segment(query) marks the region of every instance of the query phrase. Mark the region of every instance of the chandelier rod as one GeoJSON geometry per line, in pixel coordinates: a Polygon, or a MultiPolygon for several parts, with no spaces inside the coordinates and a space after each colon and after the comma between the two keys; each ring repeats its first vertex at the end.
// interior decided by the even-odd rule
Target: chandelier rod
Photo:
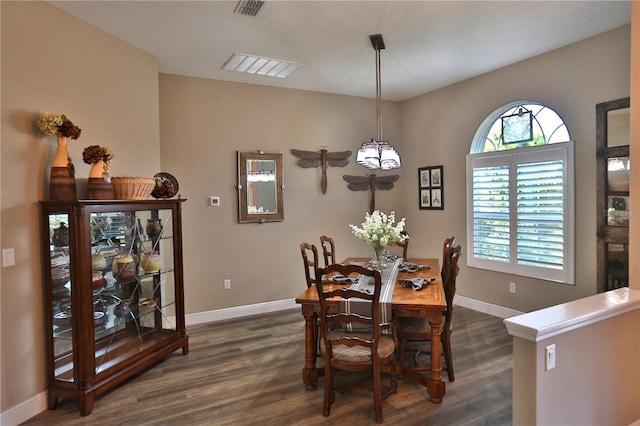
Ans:
{"type": "Polygon", "coordinates": [[[383,138],[382,123],[382,106],[381,83],[381,59],[380,50],[385,48],[384,42],[381,34],[379,34],[370,36],[370,40],[376,52],[375,58],[376,62],[376,107],[377,129],[377,142],[381,142],[383,138]]]}

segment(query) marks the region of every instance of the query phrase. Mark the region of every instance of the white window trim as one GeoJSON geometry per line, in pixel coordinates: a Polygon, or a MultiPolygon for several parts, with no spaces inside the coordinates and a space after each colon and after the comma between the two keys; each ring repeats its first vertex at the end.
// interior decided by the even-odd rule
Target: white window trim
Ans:
{"type": "MultiPolygon", "coordinates": [[[[574,141],[565,142],[521,149],[475,154],[468,154],[466,159],[467,173],[466,180],[467,184],[466,205],[467,217],[467,266],[473,267],[569,284],[575,284],[575,204],[574,141]],[[543,161],[552,159],[561,159],[565,160],[563,196],[564,195],[563,211],[565,243],[564,248],[564,268],[560,270],[518,265],[516,257],[512,255],[509,263],[477,258],[473,254],[473,166],[479,167],[504,164],[510,164],[510,194],[516,194],[515,167],[519,162],[543,161]]],[[[510,225],[511,229],[510,252],[516,254],[516,228],[517,224],[516,215],[516,197],[510,195],[510,225]]]]}

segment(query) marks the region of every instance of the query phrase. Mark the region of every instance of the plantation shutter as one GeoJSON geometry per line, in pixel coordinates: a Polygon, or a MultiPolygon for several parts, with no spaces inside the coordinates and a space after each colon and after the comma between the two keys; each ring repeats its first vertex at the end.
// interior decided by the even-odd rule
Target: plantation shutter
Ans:
{"type": "Polygon", "coordinates": [[[525,265],[556,269],[562,269],[564,265],[564,248],[563,165],[563,160],[518,164],[517,169],[517,259],[519,265],[525,265]]]}
{"type": "Polygon", "coordinates": [[[474,239],[473,252],[475,257],[505,262],[510,262],[510,219],[509,196],[509,165],[498,165],[496,166],[479,167],[473,169],[473,231],[474,239]]]}
{"type": "Polygon", "coordinates": [[[497,153],[467,155],[467,170],[468,176],[467,201],[470,207],[470,216],[467,222],[467,231],[469,236],[467,262],[469,266],[573,284],[573,259],[568,258],[573,254],[573,222],[569,213],[573,208],[573,194],[566,189],[573,186],[572,141],[551,146],[527,148],[497,153]]]}

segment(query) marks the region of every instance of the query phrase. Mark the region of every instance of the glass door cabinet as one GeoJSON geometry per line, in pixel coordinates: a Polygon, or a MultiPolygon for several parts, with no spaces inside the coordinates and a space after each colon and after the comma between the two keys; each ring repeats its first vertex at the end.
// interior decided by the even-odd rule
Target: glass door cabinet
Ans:
{"type": "Polygon", "coordinates": [[[629,193],[631,162],[629,145],[630,137],[630,97],[602,103],[596,105],[597,178],[596,183],[598,213],[597,226],[597,291],[602,292],[628,286],[629,254],[629,222],[631,214],[629,207],[629,193]]]}
{"type": "Polygon", "coordinates": [[[183,199],[122,201],[106,200],[41,201],[44,278],[47,342],[48,386],[48,409],[55,409],[59,398],[76,400],[81,415],[86,416],[92,412],[95,397],[150,366],[180,348],[185,356],[188,351],[184,309],[181,216],[183,199]]]}

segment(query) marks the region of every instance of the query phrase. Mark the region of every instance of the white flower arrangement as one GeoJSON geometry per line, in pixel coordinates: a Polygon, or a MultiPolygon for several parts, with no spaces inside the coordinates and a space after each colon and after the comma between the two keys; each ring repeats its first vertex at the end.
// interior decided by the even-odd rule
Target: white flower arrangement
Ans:
{"type": "Polygon", "coordinates": [[[354,235],[365,242],[373,248],[376,254],[378,258],[385,246],[406,240],[406,236],[402,235],[406,219],[403,218],[395,224],[395,212],[393,211],[388,215],[376,209],[373,213],[366,213],[365,218],[360,227],[351,224],[349,225],[354,235]]]}

